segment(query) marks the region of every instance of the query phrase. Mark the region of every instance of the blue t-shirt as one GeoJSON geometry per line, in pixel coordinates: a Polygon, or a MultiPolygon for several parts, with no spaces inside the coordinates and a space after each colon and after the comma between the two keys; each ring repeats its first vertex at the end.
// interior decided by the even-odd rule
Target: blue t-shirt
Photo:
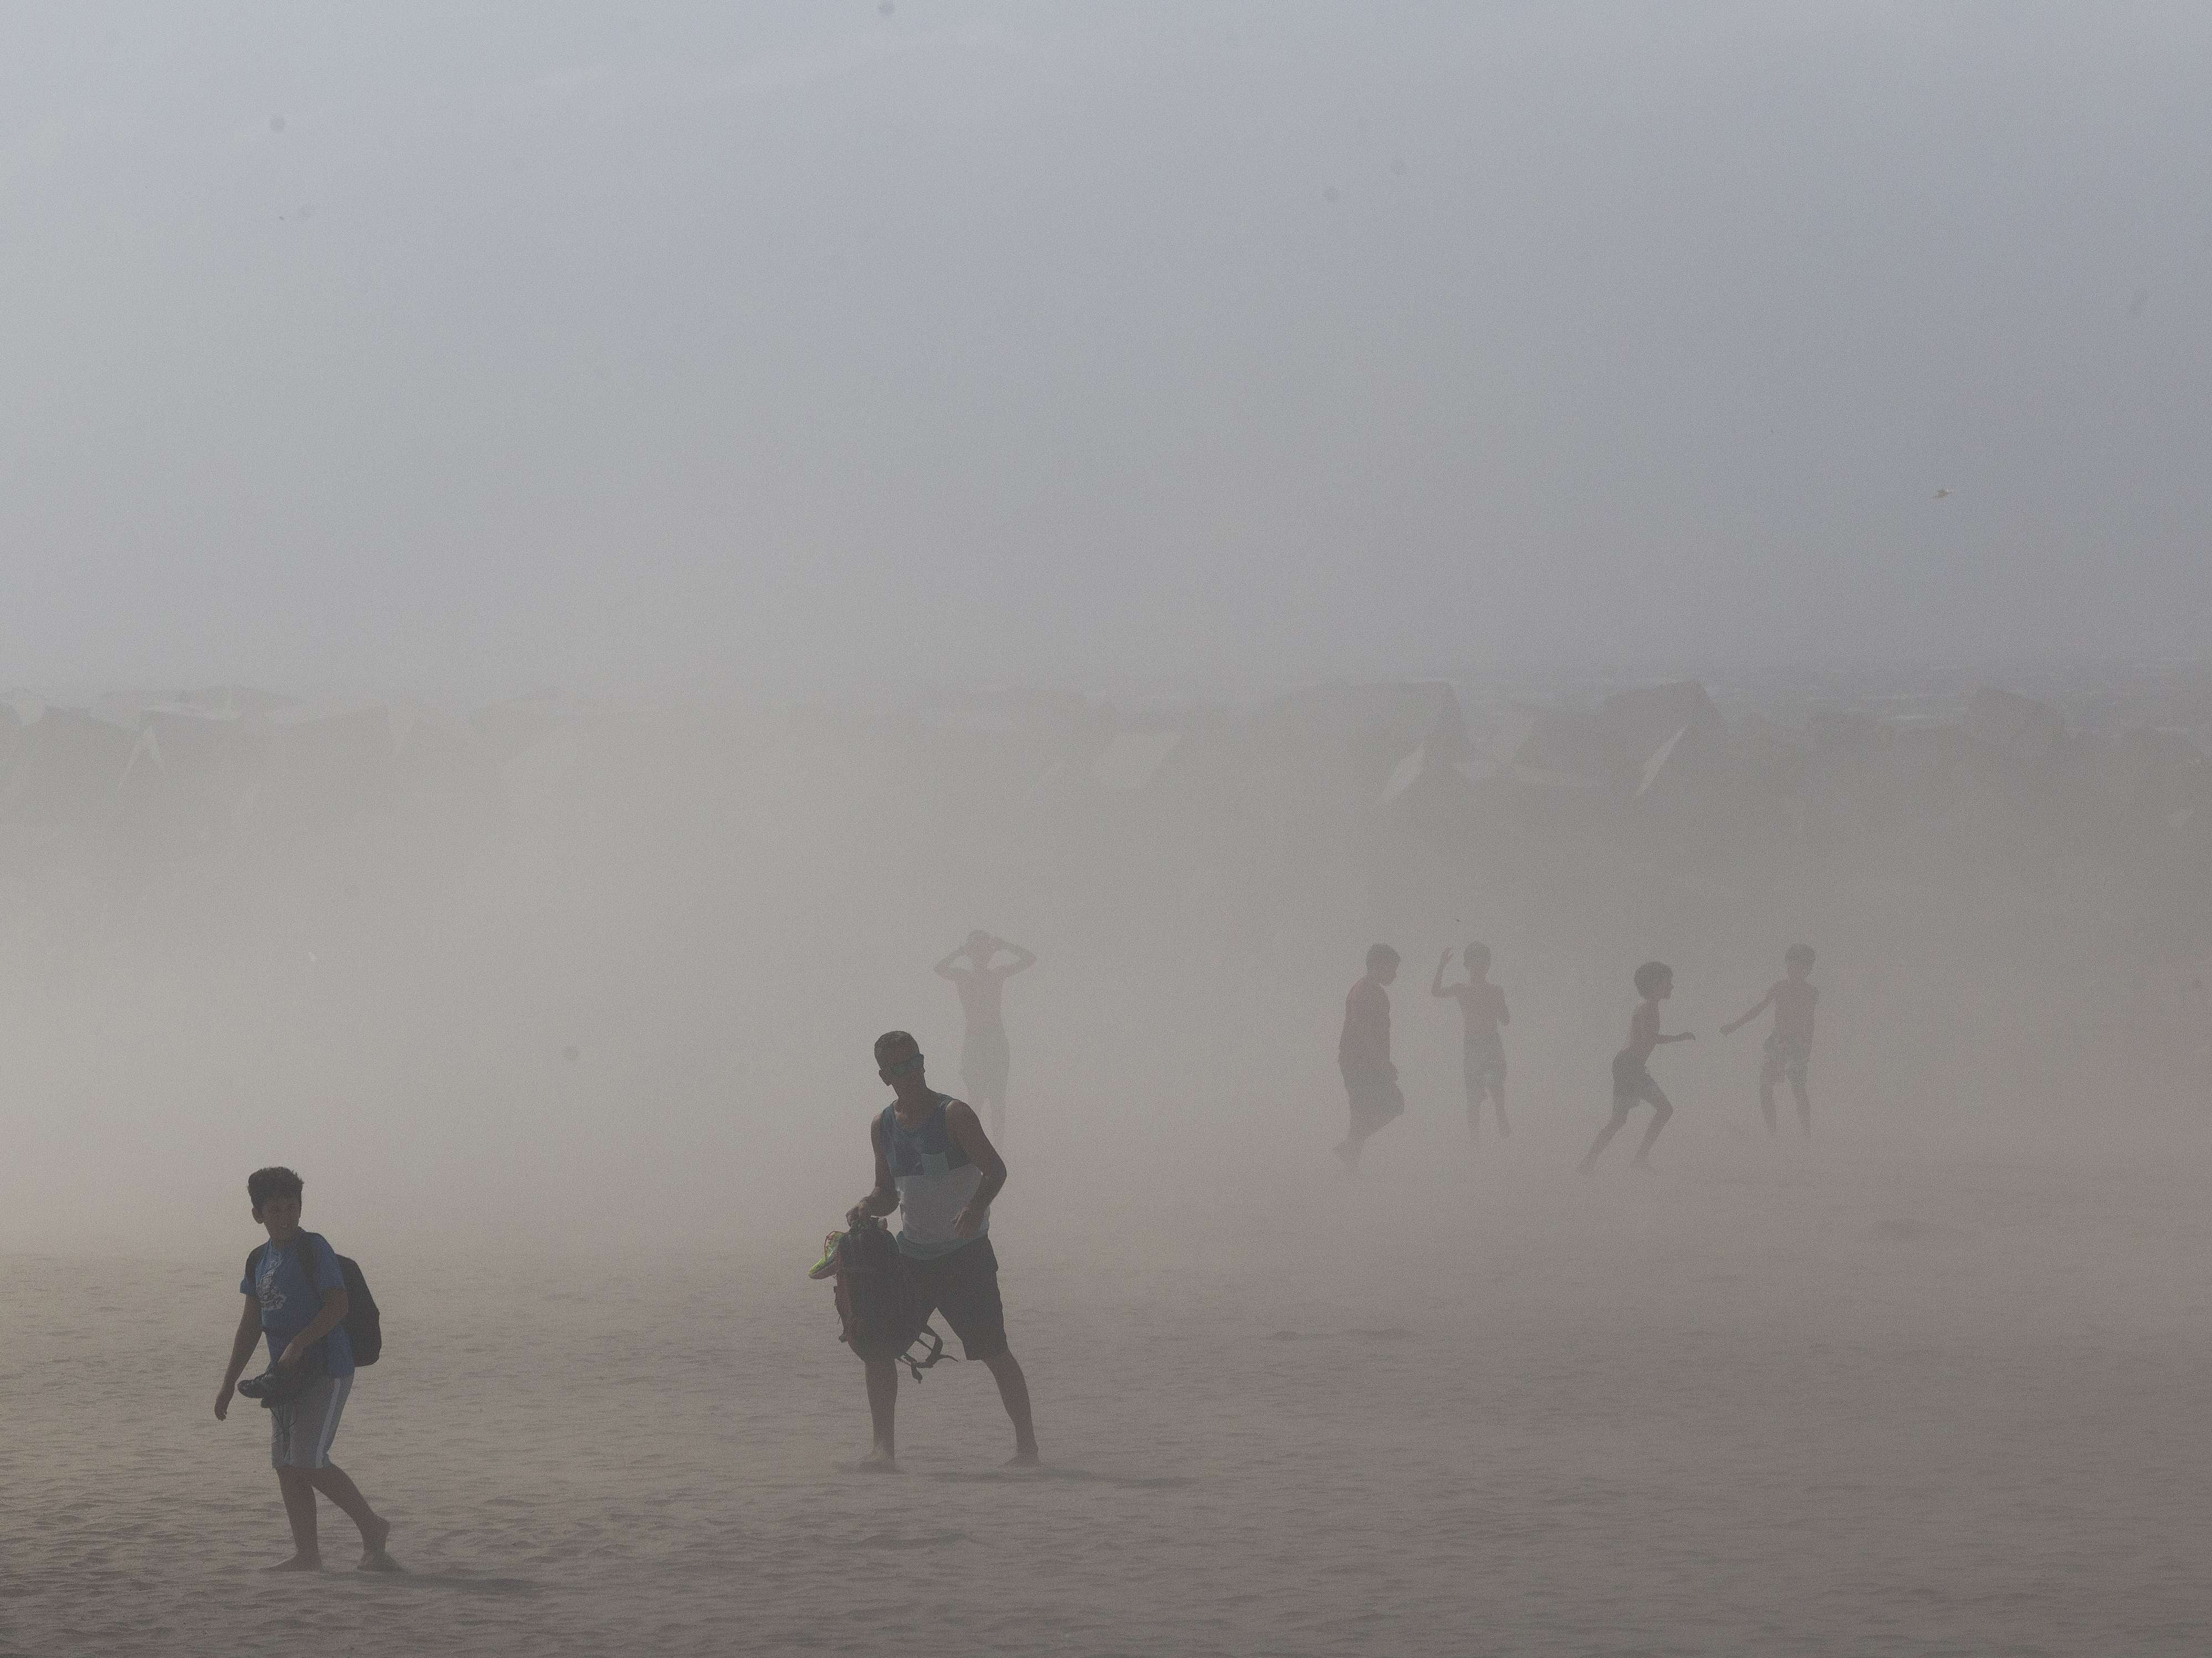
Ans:
{"type": "MultiPolygon", "coordinates": [[[[265,1244],[253,1257],[240,1286],[242,1294],[257,1297],[272,1363],[294,1337],[310,1325],[321,1310],[324,1291],[343,1287],[344,1281],[334,1249],[322,1236],[301,1231],[288,1245],[265,1244]]],[[[326,1373],[333,1376],[350,1376],[356,1368],[349,1339],[342,1322],[319,1341],[326,1373]]]]}

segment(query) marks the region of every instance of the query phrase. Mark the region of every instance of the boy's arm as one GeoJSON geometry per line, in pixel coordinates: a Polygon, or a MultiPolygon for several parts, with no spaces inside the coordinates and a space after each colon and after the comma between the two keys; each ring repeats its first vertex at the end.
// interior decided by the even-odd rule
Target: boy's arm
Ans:
{"type": "Polygon", "coordinates": [[[349,1309],[349,1303],[347,1291],[341,1285],[324,1291],[321,1306],[313,1321],[289,1342],[277,1360],[280,1366],[299,1363],[315,1344],[343,1321],[349,1309]]]}
{"type": "Polygon", "coordinates": [[[983,1175],[973,1197],[954,1221],[955,1236],[973,1237],[980,1231],[989,1206],[1006,1182],[1007,1169],[971,1107],[955,1100],[945,1108],[946,1133],[970,1157],[983,1175]]]}
{"type": "Polygon", "coordinates": [[[1739,1018],[1722,1027],[1720,1034],[1725,1036],[1750,1022],[1766,1008],[1773,999],[1775,992],[1772,987],[1755,1005],[1739,1018]]]}
{"type": "Polygon", "coordinates": [[[1012,954],[1015,958],[1009,965],[998,971],[1001,979],[1012,976],[1034,965],[1038,958],[1034,953],[1021,946],[1000,939],[1000,946],[1012,954]]]}
{"type": "Polygon", "coordinates": [[[1501,1026],[1510,1024],[1510,1016],[1504,994],[1502,988],[1498,992],[1496,1002],[1498,1023],[1501,1026]]]}
{"type": "Polygon", "coordinates": [[[244,1306],[240,1323],[234,1334],[233,1348],[215,1404],[215,1415],[219,1421],[226,1419],[228,1405],[260,1336],[259,1308],[256,1297],[244,1297],[244,1306]]]}
{"type": "Polygon", "coordinates": [[[935,965],[933,970],[937,975],[949,979],[957,979],[963,975],[953,970],[953,964],[967,951],[964,944],[950,952],[935,965]]]}
{"type": "Polygon", "coordinates": [[[288,1343],[278,1357],[279,1365],[300,1363],[319,1341],[344,1320],[349,1309],[349,1299],[335,1249],[325,1240],[314,1237],[307,1245],[306,1260],[310,1276],[310,1287],[318,1291],[323,1298],[315,1317],[288,1343]]]}
{"type": "Polygon", "coordinates": [[[1432,978],[1431,991],[1432,996],[1441,999],[1451,994],[1443,986],[1443,975],[1451,958],[1451,952],[1448,948],[1440,958],[1432,978]]]}

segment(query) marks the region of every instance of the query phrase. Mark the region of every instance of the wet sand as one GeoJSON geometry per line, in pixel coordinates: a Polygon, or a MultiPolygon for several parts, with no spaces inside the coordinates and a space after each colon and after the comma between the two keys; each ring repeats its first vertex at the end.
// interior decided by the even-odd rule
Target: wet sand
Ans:
{"type": "MultiPolygon", "coordinates": [[[[234,1298],[235,1264],[13,1255],[0,1264],[9,1430],[0,1447],[0,1650],[46,1655],[320,1652],[552,1654],[826,1650],[969,1653],[2202,1653],[2212,1641],[2203,1540],[2212,1533],[2212,1240],[2195,1155],[2159,1169],[1792,1147],[1686,1133],[1664,1143],[1656,1175],[1569,1173],[1579,1121],[1469,1155],[1443,1119],[1385,1138],[1357,1183],[1285,1154],[1263,1209],[1078,1212],[1069,1191],[998,1224],[1012,1335],[1034,1382],[1048,1470],[1006,1473],[1007,1430],[981,1367],[949,1363],[902,1392],[902,1472],[890,1479],[847,1470],[866,1446],[859,1367],[835,1341],[825,1288],[803,1280],[810,1239],[781,1254],[692,1250],[563,1266],[465,1251],[486,1288],[458,1304],[444,1290],[464,1261],[388,1252],[370,1262],[392,1345],[357,1385],[336,1454],[392,1518],[407,1577],[266,1578],[255,1570],[286,1551],[260,1411],[242,1400],[220,1427],[208,1408],[234,1298]]],[[[351,1566],[350,1527],[324,1509],[330,1559],[351,1566]]]]}

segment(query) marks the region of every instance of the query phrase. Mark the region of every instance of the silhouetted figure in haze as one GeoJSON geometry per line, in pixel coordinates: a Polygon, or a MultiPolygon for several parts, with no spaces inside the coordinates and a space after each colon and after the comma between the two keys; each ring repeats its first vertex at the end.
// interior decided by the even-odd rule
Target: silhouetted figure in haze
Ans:
{"type": "Polygon", "coordinates": [[[1478,942],[1467,944],[1462,958],[1469,979],[1463,984],[1446,987],[1442,980],[1452,952],[1443,951],[1432,978],[1431,996],[1457,1000],[1463,1016],[1462,1069],[1470,1136],[1479,1138],[1481,1102],[1486,1093],[1492,1102],[1501,1137],[1510,1135],[1503,1093],[1507,1068],[1500,1028],[1510,1021],[1503,990],[1487,979],[1492,954],[1486,945],[1478,942]]]}
{"type": "Polygon", "coordinates": [[[1349,991],[1340,1042],[1340,1065],[1348,1098],[1350,1122],[1348,1136],[1334,1149],[1348,1169],[1357,1167],[1364,1141],[1404,1112],[1404,1102],[1390,1054],[1390,1010],[1386,987],[1395,981],[1400,963],[1399,953],[1388,944],[1376,944],[1366,954],[1366,973],[1349,991]]]}
{"type": "MultiPolygon", "coordinates": [[[[894,1100],[870,1124],[876,1183],[848,1215],[848,1224],[859,1225],[860,1217],[903,1212],[896,1242],[911,1293],[908,1312],[916,1334],[933,1311],[941,1311],[970,1359],[990,1370],[1016,1434],[1014,1466],[1039,1461],[1026,1377],[1007,1345],[995,1254],[988,1234],[990,1205],[1006,1182],[1007,1169],[970,1106],[928,1087],[920,1045],[909,1033],[892,1030],[878,1038],[874,1048],[879,1077],[894,1090],[894,1100]]],[[[899,1383],[895,1354],[908,1344],[902,1339],[884,1351],[863,1354],[873,1433],[867,1465],[889,1469],[895,1462],[895,1411],[899,1383]]]]}
{"type": "Polygon", "coordinates": [[[1632,1167],[1649,1168],[1651,1148],[1673,1114],[1673,1107],[1645,1068],[1650,1056],[1657,1045],[1693,1040],[1692,1033],[1660,1034],[1660,1003],[1672,996],[1672,969],[1656,961],[1645,963],[1634,973],[1634,984],[1642,999],[1632,1014],[1628,1044],[1613,1058],[1612,1114],[1579,1166],[1585,1174],[1594,1169],[1598,1157],[1628,1121],[1631,1112],[1639,1102],[1651,1104],[1655,1114],[1632,1162],[1632,1167]]]}
{"type": "Polygon", "coordinates": [[[1771,1005],[1775,1013],[1772,1028],[1764,1045],[1759,1089],[1761,1109],[1770,1136],[1777,1131],[1775,1087],[1786,1075],[1794,1095],[1803,1137],[1810,1139],[1811,1113],[1807,1079],[1818,992],[1808,981],[1815,954],[1811,947],[1799,943],[1785,953],[1785,976],[1771,987],[1764,998],[1743,1016],[1720,1028],[1723,1036],[1732,1034],[1771,1005]]]}
{"type": "Polygon", "coordinates": [[[1011,1054],[1003,1019],[1003,986],[1006,980],[1036,963],[1034,953],[978,929],[961,945],[937,963],[933,971],[953,982],[960,993],[965,1022],[961,1066],[963,1084],[973,1102],[989,1107],[992,1135],[1003,1139],[1006,1131],[1006,1101],[1011,1054]],[[1013,958],[1003,968],[993,964],[1001,951],[1013,958]],[[964,957],[969,963],[965,969],[957,965],[964,957]]]}
{"type": "Polygon", "coordinates": [[[271,1458],[295,1543],[295,1554],[270,1570],[320,1570],[316,1497],[327,1497],[356,1524],[363,1546],[361,1570],[398,1571],[386,1550],[392,1524],[375,1514],[352,1479],[328,1457],[353,1382],[356,1365],[346,1327],[349,1297],[337,1255],[325,1237],[300,1229],[304,1182],[291,1169],[272,1166],[253,1171],[247,1183],[253,1218],[267,1230],[268,1241],[250,1254],[240,1287],[246,1301],[213,1410],[223,1421],[255,1347],[264,1336],[271,1366],[247,1391],[268,1405],[271,1428],[271,1458]]]}

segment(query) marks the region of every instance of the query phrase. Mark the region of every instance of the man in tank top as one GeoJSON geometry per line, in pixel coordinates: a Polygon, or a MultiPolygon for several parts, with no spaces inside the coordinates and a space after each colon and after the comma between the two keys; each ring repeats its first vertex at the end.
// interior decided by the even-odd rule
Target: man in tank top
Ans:
{"type": "MultiPolygon", "coordinates": [[[[880,1078],[894,1090],[894,1099],[870,1124],[876,1183],[848,1218],[902,1213],[897,1246],[914,1293],[912,1315],[917,1330],[932,1311],[942,1312],[969,1358],[990,1370],[1015,1431],[1015,1467],[1039,1461],[1026,1378],[1007,1345],[995,1254],[988,1236],[989,1206],[1006,1182],[1008,1170],[970,1106],[929,1087],[918,1042],[903,1030],[878,1037],[874,1049],[880,1078]]],[[[888,1468],[894,1465],[897,1367],[892,1357],[868,1358],[866,1379],[874,1436],[866,1465],[888,1468]]]]}

